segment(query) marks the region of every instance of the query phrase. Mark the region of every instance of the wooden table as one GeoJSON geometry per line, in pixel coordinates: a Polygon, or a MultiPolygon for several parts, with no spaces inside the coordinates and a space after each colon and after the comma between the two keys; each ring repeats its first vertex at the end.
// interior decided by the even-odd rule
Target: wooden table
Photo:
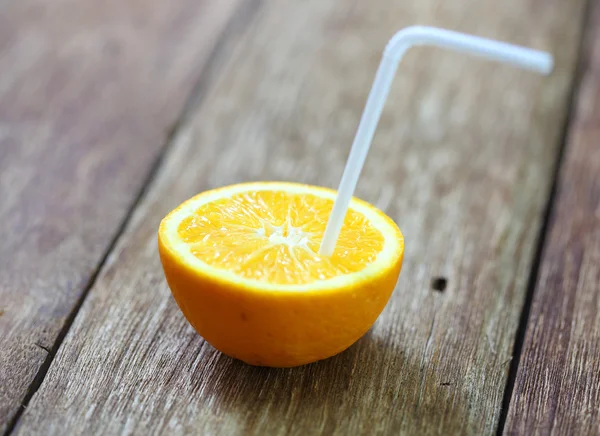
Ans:
{"type": "Polygon", "coordinates": [[[23,0],[2,4],[0,23],[0,429],[7,434],[255,434],[259,435],[452,434],[600,434],[600,0],[419,0],[305,0],[104,0],[23,0]],[[407,249],[403,271],[392,299],[372,330],[349,350],[323,362],[287,370],[250,367],[218,353],[190,328],[169,294],[157,256],[156,233],[160,218],[184,199],[207,188],[248,180],[291,180],[336,187],[384,44],[396,30],[415,23],[435,25],[551,51],[558,63],[549,78],[434,49],[412,50],[402,63],[356,194],[385,210],[404,231],[407,249]]]}

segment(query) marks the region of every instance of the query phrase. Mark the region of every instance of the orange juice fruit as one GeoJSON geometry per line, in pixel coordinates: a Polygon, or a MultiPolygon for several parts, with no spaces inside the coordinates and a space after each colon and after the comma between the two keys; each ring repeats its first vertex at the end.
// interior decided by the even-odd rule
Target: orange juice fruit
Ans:
{"type": "Polygon", "coordinates": [[[186,318],[204,339],[223,353],[253,365],[276,367],[292,367],[328,358],[346,349],[369,330],[389,300],[400,273],[404,250],[403,236],[395,223],[382,212],[363,201],[353,198],[332,256],[319,256],[319,247],[336,194],[333,190],[300,184],[273,182],[260,182],[235,185],[204,192],[186,201],[164,218],[158,232],[159,252],[167,281],[174,297],[186,318]]]}

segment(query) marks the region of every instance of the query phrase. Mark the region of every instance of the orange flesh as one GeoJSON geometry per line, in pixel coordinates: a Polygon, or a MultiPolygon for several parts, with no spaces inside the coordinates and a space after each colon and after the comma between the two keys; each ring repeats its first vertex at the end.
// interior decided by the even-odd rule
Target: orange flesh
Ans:
{"type": "Polygon", "coordinates": [[[182,221],[178,228],[178,234],[182,241],[190,245],[192,254],[210,266],[229,271],[243,277],[271,284],[306,284],[360,271],[375,260],[384,245],[384,237],[363,215],[349,209],[333,257],[319,257],[318,250],[334,201],[309,194],[296,194],[280,191],[255,191],[236,194],[202,205],[195,213],[182,221]]]}

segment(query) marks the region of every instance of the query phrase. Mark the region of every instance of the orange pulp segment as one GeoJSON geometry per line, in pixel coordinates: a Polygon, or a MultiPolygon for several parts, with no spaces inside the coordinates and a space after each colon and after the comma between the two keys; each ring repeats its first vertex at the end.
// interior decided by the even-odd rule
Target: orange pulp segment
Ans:
{"type": "Polygon", "coordinates": [[[256,190],[248,192],[242,192],[201,205],[189,216],[182,220],[177,229],[179,238],[189,246],[192,254],[200,260],[213,267],[229,271],[241,277],[272,284],[306,284],[360,271],[373,262],[384,246],[384,237],[368,220],[365,216],[353,210],[349,211],[334,253],[332,257],[320,257],[318,253],[327,220],[333,205],[333,200],[310,194],[264,190],[256,190]]]}

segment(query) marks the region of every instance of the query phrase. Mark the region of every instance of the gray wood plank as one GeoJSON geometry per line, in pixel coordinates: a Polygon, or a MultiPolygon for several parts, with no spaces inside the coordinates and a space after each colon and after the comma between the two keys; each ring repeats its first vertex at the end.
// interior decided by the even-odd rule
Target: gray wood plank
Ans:
{"type": "Polygon", "coordinates": [[[568,135],[564,160],[537,283],[506,425],[506,434],[526,434],[585,435],[600,434],[600,176],[600,148],[598,144],[600,127],[600,2],[593,1],[587,27],[589,31],[583,56],[583,74],[568,135]]]}
{"type": "Polygon", "coordinates": [[[0,13],[0,404],[0,431],[4,431],[19,409],[39,370],[47,359],[64,327],[132,206],[202,70],[224,25],[240,2],[236,0],[214,2],[189,0],[162,1],[110,0],[104,1],[46,0],[22,0],[3,3],[0,13]]]}
{"type": "Polygon", "coordinates": [[[435,0],[417,2],[317,0],[301,2],[265,0],[248,32],[241,36],[233,56],[195,114],[180,131],[157,176],[81,309],[45,380],[20,422],[17,432],[158,434],[166,432],[212,434],[493,434],[496,428],[517,325],[557,150],[578,43],[582,1],[547,1],[543,9],[533,0],[447,2],[435,0]],[[513,69],[431,49],[410,52],[400,70],[358,189],[359,196],[381,207],[398,222],[406,237],[406,257],[400,283],[386,309],[372,330],[353,347],[333,359],[290,370],[259,369],[231,360],[212,349],[189,327],[169,295],[157,256],[156,233],[160,219],[181,201],[202,190],[239,181],[281,179],[336,186],[384,44],[396,29],[415,23],[434,24],[553,51],[557,58],[557,72],[547,79],[513,69]],[[448,288],[442,293],[431,290],[432,278],[447,277],[448,288]]]}

